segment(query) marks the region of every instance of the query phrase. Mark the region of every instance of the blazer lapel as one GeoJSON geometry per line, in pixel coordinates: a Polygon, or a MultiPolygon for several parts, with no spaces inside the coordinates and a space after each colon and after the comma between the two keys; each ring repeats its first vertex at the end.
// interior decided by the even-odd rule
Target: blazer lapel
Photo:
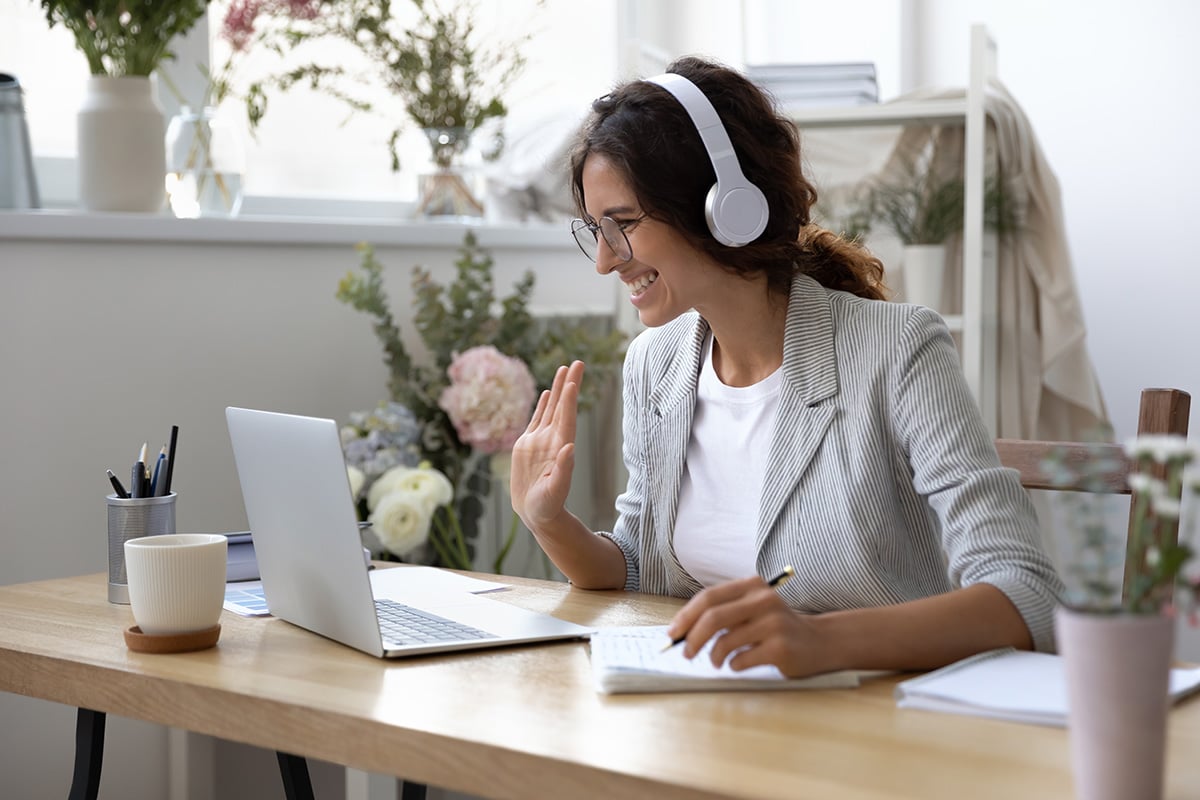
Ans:
{"type": "Polygon", "coordinates": [[[760,552],[787,500],[811,462],[836,413],[832,404],[821,404],[838,392],[834,330],[829,299],[824,289],[809,277],[801,275],[793,281],[786,320],[783,363],[784,377],[762,492],[756,544],[760,552]]]}

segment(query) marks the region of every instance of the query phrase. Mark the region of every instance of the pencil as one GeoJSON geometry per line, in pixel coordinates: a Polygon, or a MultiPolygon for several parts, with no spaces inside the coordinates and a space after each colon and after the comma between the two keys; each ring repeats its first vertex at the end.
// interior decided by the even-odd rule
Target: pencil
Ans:
{"type": "MultiPolygon", "coordinates": [[[[777,588],[793,576],[794,570],[791,565],[785,565],[781,571],[767,582],[768,587],[777,588]]],[[[665,652],[684,641],[687,635],[685,631],[685,633],[671,640],[664,646],[660,652],[665,652]]]]}

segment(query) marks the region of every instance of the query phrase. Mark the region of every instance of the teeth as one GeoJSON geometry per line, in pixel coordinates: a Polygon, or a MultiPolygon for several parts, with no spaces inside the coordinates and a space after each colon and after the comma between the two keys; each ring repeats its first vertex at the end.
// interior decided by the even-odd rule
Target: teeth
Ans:
{"type": "Polygon", "coordinates": [[[634,294],[641,293],[653,283],[657,278],[657,273],[646,273],[637,279],[626,284],[634,294]]]}

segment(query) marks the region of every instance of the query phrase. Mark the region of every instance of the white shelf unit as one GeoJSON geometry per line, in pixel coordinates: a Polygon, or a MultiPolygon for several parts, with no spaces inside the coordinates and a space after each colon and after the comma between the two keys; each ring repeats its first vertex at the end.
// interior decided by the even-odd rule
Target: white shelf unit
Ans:
{"type": "Polygon", "coordinates": [[[986,126],[985,95],[988,82],[996,71],[996,46],[984,25],[976,25],[971,28],[969,78],[965,98],[960,100],[927,100],[905,101],[866,106],[801,109],[793,112],[792,117],[801,128],[869,126],[900,126],[912,124],[961,124],[965,126],[964,169],[965,194],[962,245],[962,314],[945,317],[950,330],[961,333],[962,363],[967,382],[981,409],[985,423],[995,436],[997,421],[996,400],[998,331],[996,262],[993,254],[985,257],[984,238],[985,130],[986,126]]]}

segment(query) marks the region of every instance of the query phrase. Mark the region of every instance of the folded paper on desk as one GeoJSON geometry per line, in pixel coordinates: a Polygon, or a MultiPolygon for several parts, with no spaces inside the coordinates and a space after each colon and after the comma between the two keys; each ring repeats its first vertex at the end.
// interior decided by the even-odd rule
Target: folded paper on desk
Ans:
{"type": "Polygon", "coordinates": [[[759,666],[736,672],[726,664],[718,668],[713,666],[709,657],[711,643],[691,660],[684,658],[682,645],[661,652],[668,639],[666,626],[608,627],[593,634],[590,641],[593,676],[597,691],[607,694],[661,692],[741,690],[766,690],[852,688],[859,685],[858,674],[851,671],[830,673],[802,679],[788,679],[774,666],[759,666]]]}
{"type": "MultiPolygon", "coordinates": [[[[1062,658],[1056,655],[1019,651],[1009,648],[981,653],[930,673],[898,684],[895,691],[898,706],[999,719],[1011,721],[1062,727],[1067,724],[1068,697],[1062,658]]],[[[1169,691],[1172,703],[1200,689],[1200,668],[1171,670],[1169,691]]]]}

